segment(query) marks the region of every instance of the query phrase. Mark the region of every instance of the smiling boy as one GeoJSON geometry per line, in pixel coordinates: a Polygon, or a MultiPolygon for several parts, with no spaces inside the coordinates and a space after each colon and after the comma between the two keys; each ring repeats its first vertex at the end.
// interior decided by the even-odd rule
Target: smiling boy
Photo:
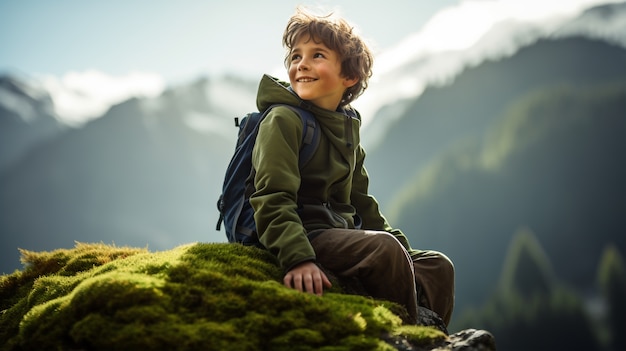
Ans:
{"type": "Polygon", "coordinates": [[[418,304],[434,311],[448,324],[452,313],[454,298],[454,269],[450,259],[437,251],[414,250],[401,230],[392,228],[380,211],[375,198],[368,193],[369,178],[364,166],[365,152],[360,143],[360,115],[348,105],[367,88],[373,61],[372,55],[363,41],[346,21],[328,16],[316,16],[299,10],[289,20],[283,36],[283,43],[287,50],[285,61],[289,77],[289,84],[266,75],[261,80],[257,100],[258,110],[263,112],[275,104],[285,104],[308,109],[314,114],[321,136],[315,153],[309,162],[300,169],[298,163],[304,127],[296,112],[285,106],[277,106],[271,109],[260,126],[252,157],[255,190],[249,199],[253,209],[259,240],[264,247],[276,256],[285,272],[284,285],[301,291],[321,295],[331,284],[321,266],[342,278],[357,279],[371,296],[396,302],[406,307],[409,315],[407,322],[416,324],[418,304]]]}

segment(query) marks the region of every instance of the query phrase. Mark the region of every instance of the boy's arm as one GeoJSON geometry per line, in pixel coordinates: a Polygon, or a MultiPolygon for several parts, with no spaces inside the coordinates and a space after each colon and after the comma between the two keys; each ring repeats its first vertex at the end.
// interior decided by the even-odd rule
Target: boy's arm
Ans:
{"type": "Polygon", "coordinates": [[[418,253],[418,250],[412,249],[408,239],[401,230],[392,228],[384,216],[380,211],[378,203],[373,196],[368,193],[369,181],[369,177],[366,168],[364,167],[365,151],[360,145],[356,151],[356,165],[353,177],[352,191],[351,196],[351,202],[355,207],[358,215],[361,217],[363,229],[386,231],[395,236],[411,255],[418,253]]]}
{"type": "Polygon", "coordinates": [[[250,203],[255,212],[255,220],[260,242],[272,253],[277,257],[283,269],[287,272],[297,265],[309,261],[316,261],[315,253],[306,236],[306,232],[296,211],[297,207],[297,194],[300,184],[300,175],[298,165],[298,158],[301,145],[302,125],[298,116],[290,108],[278,106],[272,109],[259,126],[259,131],[252,156],[252,165],[256,172],[254,182],[256,190],[250,197],[250,203]]]}

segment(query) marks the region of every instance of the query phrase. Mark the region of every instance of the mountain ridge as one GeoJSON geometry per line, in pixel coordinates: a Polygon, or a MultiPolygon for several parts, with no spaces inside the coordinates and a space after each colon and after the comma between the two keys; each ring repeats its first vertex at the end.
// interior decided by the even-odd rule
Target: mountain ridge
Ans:
{"type": "Polygon", "coordinates": [[[405,107],[404,112],[388,129],[388,134],[394,136],[369,152],[366,165],[372,176],[371,191],[384,205],[396,194],[385,190],[385,184],[403,184],[449,144],[461,138],[481,137],[488,127],[513,99],[539,86],[550,85],[587,85],[596,82],[626,80],[626,49],[604,42],[581,38],[543,40],[525,48],[509,59],[481,64],[457,76],[451,85],[425,89],[423,94],[405,107]],[[411,147],[404,145],[406,140],[412,140],[411,147]],[[392,153],[396,157],[387,157],[392,153]],[[377,181],[384,178],[384,183],[377,181]]]}
{"type": "Polygon", "coordinates": [[[51,139],[68,128],[57,121],[54,111],[52,99],[48,93],[31,82],[14,75],[8,75],[0,78],[0,147],[0,174],[25,155],[28,150],[41,142],[51,139]]]}

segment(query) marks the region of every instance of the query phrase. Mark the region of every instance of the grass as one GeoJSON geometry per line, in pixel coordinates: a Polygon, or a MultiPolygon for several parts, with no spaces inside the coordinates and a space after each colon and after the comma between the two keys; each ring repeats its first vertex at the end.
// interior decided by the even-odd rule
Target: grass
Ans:
{"type": "Polygon", "coordinates": [[[187,350],[192,349],[215,350],[380,350],[393,349],[382,340],[383,335],[401,335],[417,345],[428,345],[445,338],[444,334],[429,327],[404,326],[396,313],[398,306],[362,296],[343,294],[339,288],[333,288],[322,296],[300,293],[282,286],[282,273],[274,257],[264,250],[226,243],[196,243],[154,253],[143,249],[97,244],[77,243],[75,248],[43,252],[22,251],[23,270],[0,276],[0,350],[44,349],[135,350],[187,350]]]}

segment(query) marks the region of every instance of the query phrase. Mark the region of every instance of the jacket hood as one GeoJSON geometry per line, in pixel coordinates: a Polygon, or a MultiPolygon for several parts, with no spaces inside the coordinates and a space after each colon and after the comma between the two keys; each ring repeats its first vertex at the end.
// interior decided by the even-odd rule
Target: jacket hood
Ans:
{"type": "Polygon", "coordinates": [[[261,113],[274,104],[285,104],[307,108],[312,107],[303,100],[299,98],[295,92],[290,88],[290,84],[268,75],[263,75],[259,86],[257,98],[257,107],[261,113]]]}
{"type": "Polygon", "coordinates": [[[290,84],[265,74],[260,81],[257,97],[257,107],[261,113],[274,104],[285,104],[302,108],[311,111],[316,117],[321,126],[321,130],[328,136],[332,143],[339,147],[341,144],[352,151],[359,143],[360,116],[358,112],[349,106],[341,107],[336,111],[331,111],[316,106],[302,99],[291,89],[290,84]]]}
{"type": "Polygon", "coordinates": [[[257,107],[261,113],[274,104],[286,104],[307,109],[317,115],[322,115],[338,113],[343,115],[347,115],[360,121],[360,117],[359,113],[348,105],[340,108],[336,111],[332,111],[320,108],[300,98],[291,88],[289,83],[270,76],[266,74],[262,78],[259,87],[257,97],[257,107]]]}

